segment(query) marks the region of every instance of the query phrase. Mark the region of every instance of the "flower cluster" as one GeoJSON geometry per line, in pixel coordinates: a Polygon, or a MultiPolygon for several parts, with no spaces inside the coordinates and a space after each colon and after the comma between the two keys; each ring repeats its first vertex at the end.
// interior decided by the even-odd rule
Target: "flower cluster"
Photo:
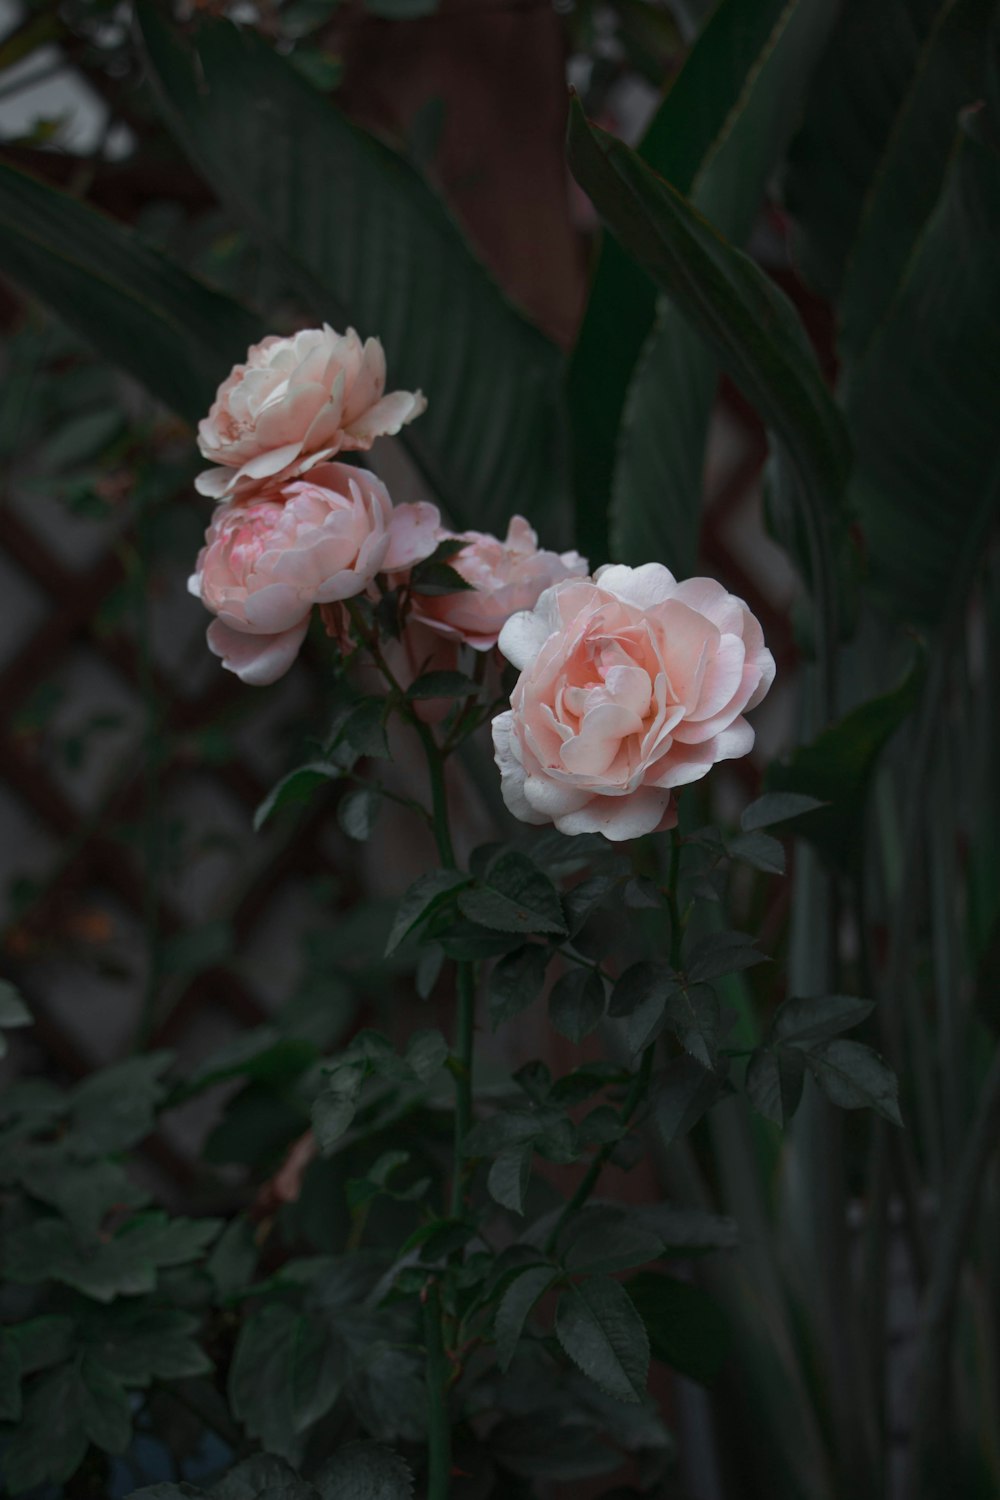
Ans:
{"type": "Polygon", "coordinates": [[[707,578],[678,583],[664,565],[607,566],[592,576],[579,553],[545,551],[526,518],[513,516],[504,540],[479,531],[449,532],[433,503],[394,505],[384,484],[367,469],[333,460],[339,452],[368,450],[377,436],[397,433],[427,405],[420,392],[385,392],[385,359],[380,341],[322,327],[256,344],[224,382],[197,435],[202,454],[217,466],[199,476],[197,489],[219,501],[189,586],[214,615],[207,641],[224,666],[252,684],[272,683],[288,670],[303,642],[314,606],[346,652],[352,644],[347,600],[394,591],[406,602],[395,634],[381,643],[381,655],[403,687],[422,671],[454,668],[460,649],[500,653],[521,672],[506,710],[493,721],[495,752],[507,808],[520,820],[553,824],[566,834],[595,831],[619,841],[674,824],[673,790],[704,775],[715,762],[747,754],[755,736],[742,714],[764,698],[775,673],[759,624],[744,603],[707,578]],[[456,583],[452,592],[410,587],[414,569],[433,557],[445,557],[456,583]]]}
{"type": "Polygon", "coordinates": [[[368,450],[377,436],[394,434],[426,408],[421,392],[385,393],[385,357],[380,342],[323,328],[261,341],[225,380],[197,434],[201,453],[218,465],[198,477],[198,491],[219,501],[188,587],[216,616],[208,631],[209,647],[248,684],[268,685],[287,672],[305,637],[314,605],[322,608],[329,633],[347,641],[346,601],[373,590],[380,575],[390,589],[403,587],[411,570],[448,541],[461,547],[450,561],[469,591],[433,596],[413,595],[401,637],[392,650],[404,676],[412,678],[422,664],[451,665],[458,645],[489,651],[512,612],[531,607],[548,584],[587,573],[587,563],[574,552],[561,556],[539,549],[536,534],[522,517],[512,519],[506,542],[476,531],[456,535],[443,527],[437,507],[424,503],[395,506],[378,477],[359,466],[330,461],[340,452],[368,450]]]}

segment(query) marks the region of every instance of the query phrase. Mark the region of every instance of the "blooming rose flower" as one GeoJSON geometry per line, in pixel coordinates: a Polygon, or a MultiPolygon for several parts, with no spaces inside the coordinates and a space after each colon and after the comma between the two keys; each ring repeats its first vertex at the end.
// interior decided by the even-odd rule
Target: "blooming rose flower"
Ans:
{"type": "Polygon", "coordinates": [[[511,708],[493,721],[494,746],[505,801],[512,814],[529,823],[552,823],[565,834],[599,832],[617,842],[675,824],[672,790],[704,776],[716,762],[745,755],[753,746],[754,732],[741,714],[762,701],[776,670],[759,624],[746,605],[713,580],[697,578],[678,583],[666,567],[654,562],[637,568],[613,565],[599,569],[593,581],[567,581],[545,591],[532,611],[513,615],[500,633],[500,650],[522,672],[511,697],[511,708]]]}
{"type": "Polygon", "coordinates": [[[369,472],[337,463],[314,468],[308,479],[288,483],[271,498],[262,498],[242,506],[223,505],[216,509],[188,588],[217,616],[208,631],[209,647],[244,681],[257,685],[271,683],[289,669],[305,636],[312,606],[351,598],[362,592],[382,567],[388,551],[392,504],[385,486],[369,472]]]}
{"type": "Polygon", "coordinates": [[[502,627],[514,613],[532,608],[545,588],[573,576],[584,577],[590,569],[587,560],[574,551],[559,554],[538,548],[538,536],[522,516],[512,517],[505,541],[477,530],[454,534],[438,526],[436,542],[454,538],[466,544],[448,563],[472,586],[472,590],[440,595],[413,595],[413,616],[443,636],[467,644],[481,652],[495,647],[502,627]]]}
{"type": "Polygon", "coordinates": [[[198,445],[204,457],[220,467],[203,472],[195,482],[199,493],[219,500],[253,488],[255,483],[296,475],[342,450],[368,450],[377,436],[396,433],[425,409],[426,402],[420,391],[384,393],[386,374],[384,351],[378,338],[362,342],[353,328],[342,336],[326,325],[284,338],[269,336],[249,349],[246,362],[235,367],[219,389],[208,416],[198,424],[198,445]]]}

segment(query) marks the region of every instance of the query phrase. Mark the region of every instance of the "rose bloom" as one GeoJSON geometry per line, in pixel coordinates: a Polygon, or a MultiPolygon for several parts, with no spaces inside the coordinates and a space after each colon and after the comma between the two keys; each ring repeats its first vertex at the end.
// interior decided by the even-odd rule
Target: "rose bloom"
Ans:
{"type": "MultiPolygon", "coordinates": [[[[531,609],[546,588],[568,578],[585,576],[589,569],[588,561],[574,551],[559,554],[538,548],[538,535],[521,515],[511,518],[505,540],[476,530],[453,534],[440,526],[435,507],[399,507],[422,512],[411,524],[415,537],[424,538],[431,521],[428,512],[434,511],[436,525],[435,544],[452,538],[466,544],[447,562],[473,589],[448,594],[412,596],[412,617],[447,638],[484,652],[493,648],[506,621],[516,612],[531,609]]],[[[396,524],[401,532],[405,524],[402,518],[396,524]]]]}
{"type": "Polygon", "coordinates": [[[652,562],[636,569],[612,564],[598,570],[593,581],[569,581],[546,590],[533,610],[512,616],[500,634],[500,650],[521,672],[508,710],[493,720],[494,747],[506,805],[515,816],[529,823],[552,823],[565,834],[599,832],[616,842],[675,825],[672,791],[705,775],[715,763],[749,753],[755,732],[741,715],[763,700],[776,671],[758,622],[744,603],[711,579],[697,578],[678,583],[666,567],[652,562]]]}
{"type": "Polygon", "coordinates": [[[199,493],[220,500],[261,482],[300,473],[340,451],[369,449],[377,436],[394,434],[426,408],[423,394],[398,391],[385,395],[386,367],[382,344],[375,338],[362,342],[353,328],[342,336],[326,325],[284,338],[270,336],[250,348],[245,364],[236,365],[219,389],[208,416],[198,424],[198,445],[205,459],[219,466],[202,473],[195,482],[199,493]]]}
{"type": "Polygon", "coordinates": [[[289,669],[305,637],[312,605],[344,600],[362,593],[383,565],[388,551],[392,504],[386,487],[370,472],[337,463],[314,468],[308,479],[290,482],[270,496],[239,506],[225,505],[217,507],[188,587],[217,617],[208,630],[208,645],[241,680],[258,686],[273,682],[289,669]]]}

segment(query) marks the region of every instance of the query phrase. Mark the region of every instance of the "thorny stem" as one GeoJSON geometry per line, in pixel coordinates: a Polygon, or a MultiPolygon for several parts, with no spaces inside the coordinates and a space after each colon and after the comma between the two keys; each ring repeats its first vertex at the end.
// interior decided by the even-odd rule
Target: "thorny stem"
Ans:
{"type": "MultiPolygon", "coordinates": [[[[465,1180],[465,1140],[472,1118],[475,1002],[475,965],[467,960],[456,963],[457,1013],[454,1053],[455,1105],[450,1212],[454,1218],[462,1214],[465,1180]]],[[[446,1500],[450,1486],[450,1430],[446,1395],[449,1379],[442,1329],[442,1311],[437,1284],[430,1282],[424,1300],[429,1412],[429,1455],[428,1500],[446,1500]]],[[[441,863],[446,869],[457,869],[449,816],[445,770],[447,748],[439,745],[431,728],[407,707],[402,689],[381,652],[376,633],[369,631],[359,609],[348,605],[351,617],[375,664],[396,696],[400,710],[419,736],[426,762],[432,801],[430,819],[441,863]]]]}
{"type": "MultiPolygon", "coordinates": [[[[599,1149],[572,1196],[562,1210],[546,1241],[545,1252],[551,1254],[566,1223],[586,1204],[614,1150],[615,1142],[608,1142],[599,1149]]],[[[667,895],[671,924],[671,966],[679,967],[682,928],[677,890],[679,870],[681,841],[676,829],[671,831],[672,838],[669,884],[667,895]]],[[[656,1043],[654,1039],[643,1051],[639,1067],[635,1074],[621,1109],[620,1120],[623,1127],[628,1125],[647,1096],[654,1062],[656,1043]]],[[[589,962],[571,951],[566,955],[583,964],[589,962]]],[[[603,973],[599,965],[592,965],[598,973],[603,973]]]]}
{"type": "Polygon", "coordinates": [[[427,1357],[428,1419],[428,1465],[427,1500],[447,1500],[450,1489],[451,1467],[451,1435],[447,1401],[448,1371],[442,1336],[442,1312],[437,1283],[432,1279],[426,1286],[423,1296],[424,1328],[427,1357]]]}

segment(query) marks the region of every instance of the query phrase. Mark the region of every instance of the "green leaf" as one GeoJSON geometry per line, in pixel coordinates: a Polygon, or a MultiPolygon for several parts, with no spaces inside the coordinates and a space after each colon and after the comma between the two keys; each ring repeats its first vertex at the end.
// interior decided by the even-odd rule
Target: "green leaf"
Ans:
{"type": "Polygon", "coordinates": [[[348,1389],[348,1395],[359,1422],[368,1433],[384,1442],[404,1441],[425,1443],[427,1428],[427,1397],[424,1365],[414,1352],[380,1345],[371,1350],[365,1349],[363,1363],[348,1389]]]}
{"type": "Polygon", "coordinates": [[[466,877],[453,870],[441,869],[420,877],[409,888],[400,901],[385,949],[385,955],[389,956],[415,928],[442,906],[451,894],[468,883],[466,877]]]}
{"type": "Polygon", "coordinates": [[[22,1147],[19,1153],[18,1172],[22,1185],[32,1198],[56,1208],[75,1228],[85,1234],[95,1234],[110,1211],[127,1207],[141,1207],[148,1201],[149,1194],[142,1190],[119,1162],[105,1158],[81,1163],[71,1155],[68,1140],[47,1145],[22,1147]]]}
{"type": "MultiPolygon", "coordinates": [[[[759,216],[769,179],[797,122],[813,65],[837,7],[829,0],[724,0],[714,10],[660,108],[639,153],[733,244],[744,247],[759,216]]],[[[667,298],[659,298],[655,318],[631,375],[620,427],[611,506],[612,556],[630,564],[663,557],[680,577],[690,573],[696,562],[707,435],[719,372],[714,353],[667,298]]]]}
{"type": "Polygon", "coordinates": [[[653,1107],[654,1120],[666,1146],[686,1134],[723,1095],[730,1091],[727,1083],[718,1074],[705,1068],[688,1053],[671,1060],[660,1076],[653,1107]]]}
{"type": "Polygon", "coordinates": [[[512,850],[501,853],[490,863],[483,881],[459,896],[459,908],[469,920],[493,930],[516,933],[551,933],[566,935],[566,927],[558,892],[549,878],[526,856],[512,850]]]}
{"type": "Polygon", "coordinates": [[[821,733],[814,741],[796,750],[788,762],[772,762],[764,781],[777,792],[804,794],[818,800],[819,806],[795,816],[794,831],[814,842],[827,859],[847,871],[854,869],[868,792],[880,754],[919,701],[922,672],[917,664],[894,690],[863,703],[821,733]]]}
{"type": "Polygon", "coordinates": [[[407,1045],[404,1060],[419,1081],[426,1082],[436,1075],[446,1063],[449,1051],[448,1043],[442,1033],[434,1028],[415,1032],[407,1045]]]}
{"type": "Polygon", "coordinates": [[[341,1392],[348,1372],[346,1351],[325,1321],[299,1312],[286,1304],[274,1302],[265,1305],[242,1325],[229,1371],[228,1392],[232,1411],[251,1437],[259,1440],[266,1450],[295,1462],[300,1450],[300,1435],[331,1408],[341,1392]]]}
{"type": "Polygon", "coordinates": [[[714,1067],[720,1038],[721,1022],[719,1002],[714,989],[709,984],[699,983],[676,987],[668,997],[664,1012],[666,1024],[671,1028],[685,1050],[706,1067],[714,1067]]]}
{"type": "Polygon", "coordinates": [[[763,872],[781,875],[785,873],[786,865],[784,849],[780,841],[762,832],[755,831],[727,840],[726,849],[730,856],[749,864],[763,872]]]}
{"type": "Polygon", "coordinates": [[[645,1328],[628,1295],[620,1284],[606,1277],[597,1277],[563,1292],[557,1308],[555,1330],[562,1349],[582,1372],[609,1394],[624,1402],[641,1403],[645,1398],[650,1348],[645,1328]]]}
{"type": "Polygon", "coordinates": [[[769,792],[748,805],[744,810],[740,821],[743,832],[747,834],[794,818],[824,806],[821,800],[805,794],[792,792],[769,792]]]}
{"type": "Polygon", "coordinates": [[[784,1128],[795,1113],[801,1098],[805,1069],[805,1059],[802,1053],[793,1047],[781,1048],[760,1047],[753,1052],[748,1062],[745,1083],[747,1094],[754,1108],[767,1119],[784,1128]]]}
{"type": "Polygon", "coordinates": [[[319,1469],[314,1481],[321,1500],[411,1500],[414,1485],[412,1473],[408,1465],[399,1455],[376,1443],[361,1441],[345,1445],[319,1469]]]}
{"type": "Polygon", "coordinates": [[[17,1346],[21,1370],[26,1375],[67,1360],[72,1353],[76,1329],[74,1320],[66,1316],[47,1314],[9,1326],[8,1335],[17,1346]]]}
{"type": "Polygon", "coordinates": [[[167,1091],[162,1077],[172,1062],[172,1053],[157,1051],[112,1065],[89,1076],[73,1090],[70,1096],[70,1141],[74,1154],[83,1158],[124,1150],[136,1144],[149,1134],[154,1127],[157,1107],[164,1099],[167,1091]]]}
{"type": "Polygon", "coordinates": [[[698,1209],[682,1208],[669,1204],[654,1203],[642,1206],[633,1212],[658,1235],[669,1252],[690,1252],[735,1248],[740,1242],[739,1227],[733,1218],[698,1209]]]}
{"type": "Polygon", "coordinates": [[[577,1044],[594,1031],[603,1017],[606,1005],[605,985],[602,976],[593,969],[576,969],[564,975],[556,982],[549,996],[548,1011],[550,1021],[557,1032],[577,1044]]]}
{"type": "MultiPolygon", "coordinates": [[[[956,576],[969,573],[996,518],[1000,442],[991,390],[1000,366],[1000,285],[994,271],[1000,254],[1000,158],[989,144],[974,137],[978,117],[969,114],[961,123],[944,189],[907,264],[905,274],[883,326],[848,383],[847,409],[858,454],[853,491],[863,527],[873,586],[893,614],[935,625],[953,600],[956,576]]],[[[993,103],[984,114],[983,132],[997,131],[998,106],[993,103]]]]}
{"type": "Polygon", "coordinates": [[[259,1254],[253,1225],[246,1218],[238,1217],[231,1220],[213,1247],[206,1263],[206,1270],[212,1281],[218,1300],[225,1302],[237,1296],[252,1282],[259,1254]]]}
{"type": "Polygon", "coordinates": [[[342,773],[338,767],[327,763],[314,762],[297,768],[280,780],[255,811],[253,822],[254,831],[258,833],[274,812],[308,802],[319,788],[340,777],[342,773]]]}
{"type": "Polygon", "coordinates": [[[652,984],[645,995],[626,1017],[625,1026],[625,1035],[630,1052],[635,1056],[657,1039],[666,1025],[668,1003],[680,988],[677,982],[673,977],[664,977],[662,981],[652,984]]]}
{"type": "Polygon", "coordinates": [[[270,1454],[259,1454],[243,1460],[231,1469],[218,1484],[214,1485],[209,1493],[209,1500],[317,1500],[317,1493],[313,1486],[298,1476],[284,1460],[270,1454]]]}
{"type": "Polygon", "coordinates": [[[304,1072],[319,1057],[319,1049],[315,1041],[280,1035],[273,1026],[262,1026],[239,1034],[236,1038],[208,1056],[185,1085],[182,1092],[186,1095],[199,1092],[216,1083],[237,1077],[260,1080],[278,1088],[304,1072]]]}
{"type": "MultiPolygon", "coordinates": [[[[864,0],[846,0],[824,56],[812,79],[804,121],[789,155],[786,197],[797,226],[796,260],[810,280],[831,300],[836,300],[862,220],[880,194],[884,165],[892,158],[896,136],[910,144],[905,123],[908,112],[919,119],[926,111],[918,103],[924,85],[922,74],[935,63],[935,33],[949,12],[963,9],[951,0],[884,0],[875,8],[864,0]]],[[[917,171],[923,163],[923,152],[918,147],[911,166],[917,171]]],[[[971,101],[972,95],[952,106],[952,122],[960,105],[971,101]]],[[[932,186],[936,178],[932,167],[928,174],[932,186]]],[[[905,227],[908,215],[903,211],[901,221],[905,227]]]]}
{"type": "Polygon", "coordinates": [[[105,1365],[89,1354],[85,1354],[78,1367],[78,1395],[82,1423],[90,1440],[105,1451],[116,1454],[123,1453],[131,1442],[132,1426],[130,1405],[123,1387],[105,1365]]]}
{"type": "Polygon", "coordinates": [[[5,164],[0,166],[0,269],[41,300],[107,358],[136,377],[156,397],[193,424],[209,409],[218,384],[263,330],[257,316],[195,279],[126,228],[75,199],[5,164]]]}
{"type": "Polygon", "coordinates": [[[465,1153],[470,1156],[493,1156],[505,1148],[524,1146],[563,1124],[566,1120],[565,1111],[549,1106],[503,1110],[474,1125],[465,1137],[465,1153]]]}
{"type": "Polygon", "coordinates": [[[200,1320],[191,1314],[174,1308],[164,1308],[144,1300],[124,1301],[100,1309],[83,1324],[82,1340],[93,1358],[123,1386],[146,1388],[156,1379],[165,1380],[189,1378],[210,1373],[213,1366],[197,1341],[200,1320]]]}
{"type": "Polygon", "coordinates": [[[685,972],[691,983],[708,981],[766,961],[766,955],[761,954],[754,945],[755,939],[748,933],[728,930],[708,933],[685,946],[685,972]]]}
{"type": "Polygon", "coordinates": [[[845,1109],[872,1108],[892,1123],[901,1127],[903,1123],[898,1104],[898,1080],[892,1071],[871,1048],[851,1040],[838,1039],[827,1044],[819,1050],[806,1052],[806,1061],[816,1080],[831,1102],[845,1109]]]}
{"type": "Polygon", "coordinates": [[[425,944],[421,948],[418,958],[414,979],[417,994],[420,999],[427,1000],[432,993],[440,976],[445,955],[441,947],[425,944]]]}
{"type": "Polygon", "coordinates": [[[19,993],[11,983],[5,980],[0,980],[0,1029],[10,1029],[22,1027],[32,1024],[32,1016],[19,993]]]}
{"type": "Polygon", "coordinates": [[[497,1361],[502,1371],[506,1370],[510,1364],[522,1335],[525,1323],[532,1309],[555,1281],[557,1272],[550,1266],[535,1266],[529,1268],[516,1277],[507,1288],[497,1308],[494,1326],[497,1361]]]}
{"type": "Polygon", "coordinates": [[[574,1227],[575,1233],[561,1253],[565,1269],[574,1274],[612,1273],[648,1263],[658,1258],[664,1247],[659,1235],[643,1223],[618,1210],[597,1208],[579,1217],[574,1227]]]}
{"type": "Polygon", "coordinates": [[[376,790],[364,788],[353,791],[343,798],[338,804],[337,813],[339,825],[350,838],[359,842],[364,842],[370,837],[381,803],[381,794],[376,790]]]}
{"type": "Polygon", "coordinates": [[[385,725],[387,710],[387,700],[377,697],[367,697],[362,699],[349,710],[340,721],[330,747],[342,752],[346,749],[350,752],[350,764],[362,757],[388,759],[390,755],[385,725]]]}
{"type": "Polygon", "coordinates": [[[802,1047],[808,1047],[830,1039],[861,1024],[874,1010],[873,1002],[853,996],[832,995],[808,999],[790,998],[779,1007],[769,1029],[769,1036],[777,1042],[802,1047]]]}
{"type": "Polygon", "coordinates": [[[359,1064],[346,1064],[327,1074],[312,1106],[311,1117],[318,1144],[322,1153],[330,1152],[350,1126],[357,1111],[364,1077],[364,1067],[359,1064]]]}
{"type": "Polygon", "coordinates": [[[109,1453],[120,1454],[128,1447],[132,1434],[131,1412],[126,1394],[118,1382],[90,1356],[86,1354],[33,1382],[26,1394],[21,1422],[4,1449],[3,1464],[8,1490],[16,1494],[49,1481],[58,1485],[68,1480],[80,1465],[90,1441],[109,1453]]]}
{"type": "Polygon", "coordinates": [[[609,1014],[613,1017],[630,1016],[639,1007],[653,1001],[664,1002],[677,981],[673,971],[665,965],[649,961],[641,961],[628,967],[614,984],[609,1006],[609,1014]]]}
{"type": "Polygon", "coordinates": [[[432,597],[444,596],[473,590],[475,586],[449,564],[428,559],[414,568],[411,574],[410,587],[412,593],[432,597]]]}
{"type": "Polygon", "coordinates": [[[542,521],[563,493],[558,473],[560,354],[508,303],[472,252],[448,212],[410,163],[358,128],[317,92],[252,29],[238,30],[227,21],[208,21],[200,27],[191,53],[148,2],[137,9],[146,55],[170,125],[232,213],[271,254],[315,316],[380,335],[388,353],[390,388],[423,389],[429,400],[428,412],[401,435],[456,524],[498,528],[516,508],[542,521]],[[301,178],[305,162],[322,162],[323,191],[301,178]]]}
{"type": "Polygon", "coordinates": [[[588,123],[577,101],[570,107],[569,158],[575,175],[615,235],[704,338],[785,450],[794,472],[811,540],[811,563],[814,586],[832,576],[833,534],[842,531],[845,520],[844,493],[851,460],[844,423],[830,396],[795,309],[753,261],[724,241],[670,184],[653,173],[625,145],[588,123]]]}
{"type": "Polygon", "coordinates": [[[6,1485],[13,1495],[46,1483],[61,1484],[70,1478],[79,1466],[87,1450],[88,1436],[83,1419],[78,1368],[73,1364],[66,1364],[32,1382],[25,1395],[24,1408],[20,1422],[3,1449],[3,1469],[6,1485]]]}
{"type": "Polygon", "coordinates": [[[659,1272],[647,1271],[630,1278],[625,1287],[647,1330],[653,1355],[677,1371],[706,1385],[714,1382],[727,1358],[731,1342],[731,1333],[727,1318],[716,1302],[701,1288],[659,1272]]]}
{"type": "Polygon", "coordinates": [[[77,1236],[65,1222],[54,1217],[40,1218],[26,1228],[8,1233],[3,1248],[3,1266],[10,1280],[32,1285],[50,1279],[69,1285],[101,1302],[110,1302],[118,1295],[137,1295],[154,1291],[159,1268],[181,1265],[197,1258],[219,1231],[220,1220],[170,1219],[161,1211],[136,1214],[111,1239],[77,1236]]]}
{"type": "Polygon", "coordinates": [[[955,121],[962,109],[982,99],[988,88],[990,47],[998,41],[995,0],[955,0],[939,7],[937,21],[919,57],[905,100],[894,122],[877,174],[869,187],[861,219],[846,268],[840,299],[840,347],[855,356],[867,345],[891,303],[918,240],[938,198],[948,170],[955,137],[955,121]]]}
{"type": "Polygon", "coordinates": [[[493,1200],[503,1207],[518,1214],[524,1214],[524,1201],[531,1174],[533,1147],[530,1142],[525,1145],[515,1145],[500,1151],[491,1165],[487,1180],[487,1188],[493,1200]]]}
{"type": "Polygon", "coordinates": [[[625,865],[596,873],[573,886],[563,897],[563,907],[570,936],[576,938],[592,914],[598,910],[621,886],[628,867],[625,865]]]}
{"type": "Polygon", "coordinates": [[[21,1419],[22,1403],[20,1384],[22,1370],[19,1344],[6,1329],[0,1329],[0,1422],[16,1423],[21,1419]]]}
{"type": "Polygon", "coordinates": [[[487,988],[489,1016],[494,1031],[503,1023],[520,1014],[537,1000],[542,991],[550,955],[548,949],[539,944],[529,943],[498,959],[490,975],[487,988]]]}

